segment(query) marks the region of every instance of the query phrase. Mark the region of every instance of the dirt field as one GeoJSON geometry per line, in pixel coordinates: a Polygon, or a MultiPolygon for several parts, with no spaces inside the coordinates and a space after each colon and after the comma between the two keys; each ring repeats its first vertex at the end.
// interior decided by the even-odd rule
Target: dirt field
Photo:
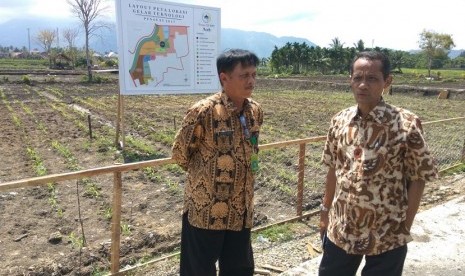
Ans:
{"type": "MultiPolygon", "coordinates": [[[[44,175],[74,171],[135,161],[169,157],[172,139],[187,108],[205,95],[175,96],[136,96],[125,99],[124,128],[126,135],[125,151],[115,146],[115,123],[117,115],[118,86],[116,81],[97,85],[80,84],[76,76],[42,76],[31,77],[32,85],[20,84],[19,77],[9,76],[9,81],[0,85],[0,159],[0,183],[44,175]]],[[[109,268],[111,207],[113,178],[111,174],[77,181],[66,181],[38,187],[13,189],[0,193],[0,275],[99,275],[109,268]]],[[[142,262],[178,249],[184,173],[175,165],[166,165],[127,173],[123,176],[121,267],[142,262]]],[[[352,104],[349,93],[344,93],[344,80],[339,79],[305,81],[299,80],[260,80],[255,98],[264,105],[266,121],[261,139],[261,144],[324,135],[331,115],[341,108],[352,104]],[[336,92],[331,96],[326,96],[316,90],[336,92]],[[283,96],[276,92],[285,89],[290,91],[283,96]]],[[[276,149],[264,154],[262,171],[256,189],[256,226],[272,223],[295,215],[295,189],[298,148],[276,149]]],[[[322,144],[307,145],[307,150],[306,189],[304,194],[305,210],[311,210],[318,206],[321,195],[324,170],[318,163],[322,144]]],[[[426,120],[464,116],[463,101],[460,91],[450,100],[437,107],[440,113],[424,109],[412,101],[411,110],[423,113],[426,120]]],[[[428,186],[422,209],[465,192],[462,183],[449,185],[445,178],[428,186]]],[[[392,100],[402,103],[406,99],[404,95],[392,100]]]]}

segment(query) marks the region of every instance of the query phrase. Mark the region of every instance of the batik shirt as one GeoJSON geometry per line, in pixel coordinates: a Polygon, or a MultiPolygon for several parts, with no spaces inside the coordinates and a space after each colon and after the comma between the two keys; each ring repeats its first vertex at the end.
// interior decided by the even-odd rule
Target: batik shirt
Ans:
{"type": "Polygon", "coordinates": [[[421,122],[417,116],[409,111],[387,104],[382,100],[364,119],[360,115],[356,106],[341,111],[332,118],[322,158],[323,163],[335,169],[337,181],[334,199],[329,213],[328,238],[339,247],[351,254],[376,255],[401,246],[412,240],[410,234],[405,225],[406,213],[408,207],[406,182],[418,180],[428,181],[438,176],[436,168],[422,134],[421,122]]]}
{"type": "Polygon", "coordinates": [[[184,192],[184,212],[188,212],[189,223],[198,228],[218,230],[231,230],[238,231],[244,228],[252,228],[253,218],[253,208],[254,176],[250,165],[252,153],[258,153],[258,134],[263,121],[263,112],[259,104],[250,99],[246,100],[241,113],[236,109],[233,103],[224,92],[220,92],[197,103],[189,109],[183,121],[182,127],[176,135],[172,151],[172,157],[181,167],[187,171],[187,181],[184,192]],[[242,125],[240,121],[240,115],[246,117],[242,125]],[[254,137],[256,142],[252,143],[250,137],[254,137]]]}

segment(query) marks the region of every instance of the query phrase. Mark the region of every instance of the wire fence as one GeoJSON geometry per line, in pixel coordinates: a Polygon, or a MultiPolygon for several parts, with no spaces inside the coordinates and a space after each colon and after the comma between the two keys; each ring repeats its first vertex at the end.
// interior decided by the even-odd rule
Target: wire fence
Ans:
{"type": "MultiPolygon", "coordinates": [[[[122,267],[136,265],[144,260],[163,255],[163,252],[174,252],[179,249],[180,217],[182,210],[185,175],[169,158],[106,167],[15,181],[0,184],[1,221],[14,220],[19,228],[10,230],[14,239],[0,242],[10,248],[15,247],[14,252],[0,252],[0,260],[7,259],[5,254],[12,254],[31,259],[31,265],[39,266],[47,264],[47,260],[64,258],[82,262],[61,266],[62,270],[73,270],[73,266],[82,266],[83,263],[94,264],[91,268],[83,266],[83,272],[95,273],[97,267],[107,268],[112,265],[112,272],[116,273],[122,267]],[[21,240],[45,224],[57,224],[57,233],[51,233],[46,237],[37,237],[30,242],[28,247],[21,246],[21,240]],[[35,206],[33,213],[44,218],[30,226],[20,218],[31,210],[24,206],[35,206]],[[47,252],[47,256],[31,256],[30,244],[47,252]],[[9,200],[16,196],[24,197],[23,206],[8,205],[9,200]],[[70,217],[67,211],[78,208],[78,203],[81,207],[80,217],[70,217]],[[75,196],[71,193],[66,197],[60,197],[60,190],[76,190],[75,196]],[[55,199],[57,204],[52,205],[56,216],[51,216],[48,208],[55,199]],[[56,187],[55,196],[49,192],[51,184],[56,187]],[[83,232],[87,246],[83,246],[83,232]],[[39,204],[37,199],[48,199],[39,204]],[[60,238],[67,242],[59,242],[60,238]]],[[[262,227],[291,219],[303,212],[315,210],[320,203],[324,187],[326,168],[320,161],[325,137],[319,137],[262,145],[259,155],[260,161],[260,170],[256,177],[255,196],[255,227],[262,227]]],[[[464,118],[424,123],[423,127],[427,142],[440,170],[445,169],[464,162],[465,132],[464,118]]],[[[11,263],[3,263],[5,268],[1,273],[19,273],[24,270],[11,263]]],[[[46,272],[51,274],[57,271],[51,268],[46,272]]]]}
{"type": "MultiPolygon", "coordinates": [[[[319,206],[323,195],[327,167],[321,163],[321,158],[324,140],[305,144],[305,161],[303,187],[302,206],[297,206],[300,201],[296,198],[298,194],[299,156],[299,144],[291,145],[281,148],[264,149],[259,153],[261,170],[257,176],[256,191],[257,206],[256,211],[258,218],[257,224],[273,223],[278,220],[288,219],[299,214],[297,210],[301,207],[304,212],[314,209],[319,206]],[[262,212],[266,213],[267,221],[261,216],[262,212]],[[268,199],[263,202],[259,201],[263,198],[268,199]],[[275,212],[270,212],[275,205],[275,212]]],[[[426,142],[436,162],[438,170],[441,171],[464,162],[465,150],[465,126],[464,119],[458,120],[445,120],[422,123],[426,142]]]]}
{"type": "MultiPolygon", "coordinates": [[[[127,143],[125,153],[114,147],[113,139],[115,131],[109,118],[114,118],[118,91],[117,85],[98,86],[57,84],[34,82],[34,85],[19,86],[12,83],[4,83],[0,88],[0,108],[3,112],[0,142],[2,146],[0,174],[0,275],[100,275],[144,263],[156,263],[154,273],[144,273],[132,275],[177,275],[177,257],[165,261],[167,256],[176,256],[179,249],[185,173],[168,158],[134,163],[129,162],[170,156],[172,139],[187,106],[200,100],[205,95],[165,96],[132,96],[125,99],[127,143]],[[91,129],[90,119],[84,110],[89,110],[93,117],[91,129]],[[126,164],[113,165],[115,161],[126,164]],[[44,177],[28,178],[40,175],[44,177]]],[[[314,139],[289,140],[325,134],[331,116],[354,101],[350,93],[328,93],[328,91],[346,91],[346,84],[328,86],[322,82],[286,80],[287,84],[271,81],[254,92],[254,97],[262,106],[265,113],[265,121],[261,132],[260,171],[256,177],[254,231],[295,219],[300,214],[314,214],[322,198],[326,169],[320,162],[324,138],[314,139]]],[[[448,168],[462,161],[464,155],[465,119],[461,119],[424,123],[425,136],[440,170],[448,168]]],[[[432,97],[413,98],[396,92],[393,96],[385,95],[388,102],[414,111],[423,118],[432,119],[463,116],[463,101],[440,101],[432,97]]]]}

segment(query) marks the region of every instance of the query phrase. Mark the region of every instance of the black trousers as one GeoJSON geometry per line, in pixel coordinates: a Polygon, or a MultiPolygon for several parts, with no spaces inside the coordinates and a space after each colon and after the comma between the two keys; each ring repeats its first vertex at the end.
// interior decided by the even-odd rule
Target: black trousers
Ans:
{"type": "MultiPolygon", "coordinates": [[[[322,259],[319,268],[319,276],[350,276],[355,275],[364,255],[347,254],[344,250],[338,247],[327,238],[325,238],[323,248],[324,250],[322,259]]],[[[402,246],[378,255],[365,255],[365,265],[362,271],[362,276],[398,276],[402,275],[403,267],[407,252],[407,245],[402,246]]]]}
{"type": "Polygon", "coordinates": [[[197,228],[189,224],[187,214],[183,214],[181,240],[180,276],[216,276],[216,260],[219,264],[219,276],[252,276],[254,271],[254,266],[253,253],[251,243],[251,229],[245,228],[241,231],[217,230],[209,230],[197,228]]]}

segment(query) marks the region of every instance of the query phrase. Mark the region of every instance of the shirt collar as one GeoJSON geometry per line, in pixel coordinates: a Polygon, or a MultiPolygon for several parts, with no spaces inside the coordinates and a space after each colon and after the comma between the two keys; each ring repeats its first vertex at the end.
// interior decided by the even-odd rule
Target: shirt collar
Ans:
{"type": "MultiPolygon", "coordinates": [[[[221,100],[223,104],[226,108],[229,114],[238,114],[239,112],[238,108],[235,106],[233,102],[227,94],[223,91],[222,91],[220,95],[221,100]]],[[[247,98],[246,98],[244,102],[242,112],[244,112],[249,109],[250,109],[251,103],[251,99],[247,98]]]]}
{"type": "MultiPolygon", "coordinates": [[[[370,121],[368,120],[372,120],[380,124],[381,124],[386,121],[385,120],[386,104],[383,98],[381,97],[380,101],[378,103],[367,115],[364,119],[370,121]]],[[[351,108],[352,116],[352,120],[361,119],[360,112],[358,108],[358,106],[354,106],[351,108]]]]}

